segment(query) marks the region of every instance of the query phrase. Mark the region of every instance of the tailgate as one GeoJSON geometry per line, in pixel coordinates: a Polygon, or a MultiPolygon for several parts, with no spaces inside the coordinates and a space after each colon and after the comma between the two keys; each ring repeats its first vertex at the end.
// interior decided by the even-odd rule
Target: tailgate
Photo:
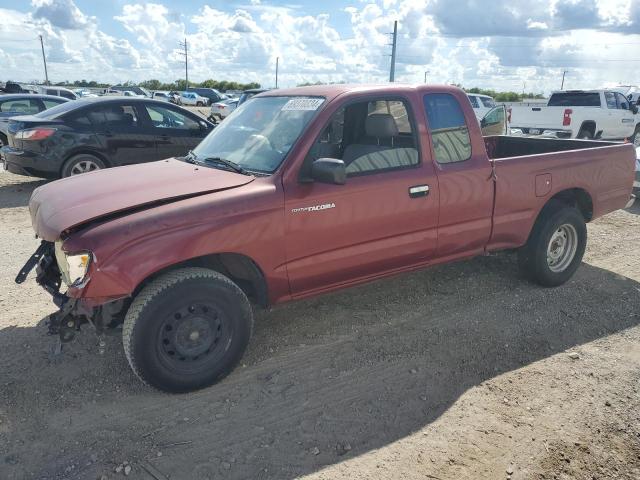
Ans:
{"type": "Polygon", "coordinates": [[[550,107],[542,105],[540,106],[519,106],[511,107],[511,126],[514,128],[526,128],[553,129],[570,128],[570,126],[562,126],[566,108],[564,107],[550,107]]]}

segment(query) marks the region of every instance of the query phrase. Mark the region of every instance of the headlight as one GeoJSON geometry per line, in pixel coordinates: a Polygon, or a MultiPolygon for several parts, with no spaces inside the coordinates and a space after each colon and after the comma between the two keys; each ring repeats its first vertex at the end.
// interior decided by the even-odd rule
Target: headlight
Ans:
{"type": "Polygon", "coordinates": [[[62,241],[57,241],[55,244],[55,252],[56,260],[64,282],[69,286],[76,286],[82,283],[85,279],[91,259],[91,252],[83,252],[72,255],[67,255],[62,248],[62,241]]]}

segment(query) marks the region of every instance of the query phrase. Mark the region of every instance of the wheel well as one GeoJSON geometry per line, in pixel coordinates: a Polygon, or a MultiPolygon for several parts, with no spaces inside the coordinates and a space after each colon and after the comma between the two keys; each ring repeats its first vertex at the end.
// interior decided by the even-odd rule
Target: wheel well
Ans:
{"type": "Polygon", "coordinates": [[[109,161],[102,154],[89,150],[78,150],[80,151],[75,151],[68,155],[63,162],[60,171],[61,176],[62,172],[66,163],[74,156],[83,154],[87,155],[91,155],[96,157],[103,161],[106,167],[110,167],[111,165],[109,161]]]}
{"type": "Polygon", "coordinates": [[[582,131],[590,131],[592,135],[592,137],[595,137],[596,127],[596,125],[594,121],[588,120],[590,121],[584,121],[581,126],[578,133],[582,131]]]}
{"type": "Polygon", "coordinates": [[[545,207],[552,202],[559,202],[569,206],[576,207],[582,214],[585,222],[589,222],[593,216],[593,205],[591,197],[584,189],[578,188],[569,189],[556,193],[545,205],[545,207]]]}
{"type": "Polygon", "coordinates": [[[133,294],[134,297],[144,286],[157,277],[175,269],[187,267],[197,267],[208,268],[218,272],[226,276],[239,286],[252,302],[262,307],[267,307],[269,303],[268,298],[268,287],[263,272],[256,263],[249,257],[241,254],[231,253],[219,253],[197,257],[171,265],[154,273],[142,281],[136,288],[133,294]]]}
{"type": "Polygon", "coordinates": [[[7,145],[8,143],[8,139],[6,135],[4,133],[0,132],[0,139],[2,140],[4,145],[7,145]]]}

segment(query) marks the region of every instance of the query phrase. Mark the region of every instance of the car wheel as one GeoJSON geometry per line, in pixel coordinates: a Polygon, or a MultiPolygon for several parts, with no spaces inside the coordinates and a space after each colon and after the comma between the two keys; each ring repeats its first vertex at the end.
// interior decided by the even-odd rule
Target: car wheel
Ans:
{"type": "Polygon", "coordinates": [[[580,264],[586,247],[587,235],[586,225],[583,216],[576,208],[557,203],[553,203],[544,208],[534,226],[526,245],[518,251],[518,262],[525,275],[540,285],[551,287],[560,285],[568,281],[575,272],[580,264]]]}
{"type": "Polygon", "coordinates": [[[203,106],[203,103],[199,101],[196,103],[196,106],[200,107],[203,106]]]}
{"type": "Polygon", "coordinates": [[[96,156],[88,154],[78,154],[68,159],[63,166],[61,173],[61,177],[65,178],[106,168],[106,166],[104,162],[96,156]]]}
{"type": "Polygon", "coordinates": [[[6,136],[2,133],[0,133],[0,148],[6,145],[8,145],[8,140],[6,136]]]}
{"type": "Polygon", "coordinates": [[[631,142],[633,143],[634,147],[640,147],[640,125],[637,125],[634,132],[633,136],[631,138],[631,142]]]}
{"type": "Polygon", "coordinates": [[[593,138],[593,134],[588,130],[580,130],[576,138],[581,139],[591,140],[593,138]]]}
{"type": "Polygon", "coordinates": [[[215,271],[202,268],[185,268],[167,273],[150,282],[134,299],[125,317],[123,329],[123,345],[126,356],[132,369],[141,380],[149,385],[161,390],[174,393],[191,391],[212,385],[229,374],[241,358],[248,344],[253,326],[253,316],[250,303],[243,291],[227,277],[215,271]]]}

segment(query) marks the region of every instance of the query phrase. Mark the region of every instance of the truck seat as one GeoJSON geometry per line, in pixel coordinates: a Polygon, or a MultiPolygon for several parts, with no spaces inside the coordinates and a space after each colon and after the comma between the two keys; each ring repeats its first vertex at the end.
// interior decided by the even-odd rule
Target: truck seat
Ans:
{"type": "Polygon", "coordinates": [[[362,143],[348,145],[345,149],[343,156],[343,160],[346,166],[347,174],[361,173],[374,170],[382,170],[418,164],[418,154],[411,137],[410,146],[407,146],[407,137],[401,137],[395,120],[391,114],[372,114],[367,117],[365,123],[365,137],[360,140],[362,143]]]}

